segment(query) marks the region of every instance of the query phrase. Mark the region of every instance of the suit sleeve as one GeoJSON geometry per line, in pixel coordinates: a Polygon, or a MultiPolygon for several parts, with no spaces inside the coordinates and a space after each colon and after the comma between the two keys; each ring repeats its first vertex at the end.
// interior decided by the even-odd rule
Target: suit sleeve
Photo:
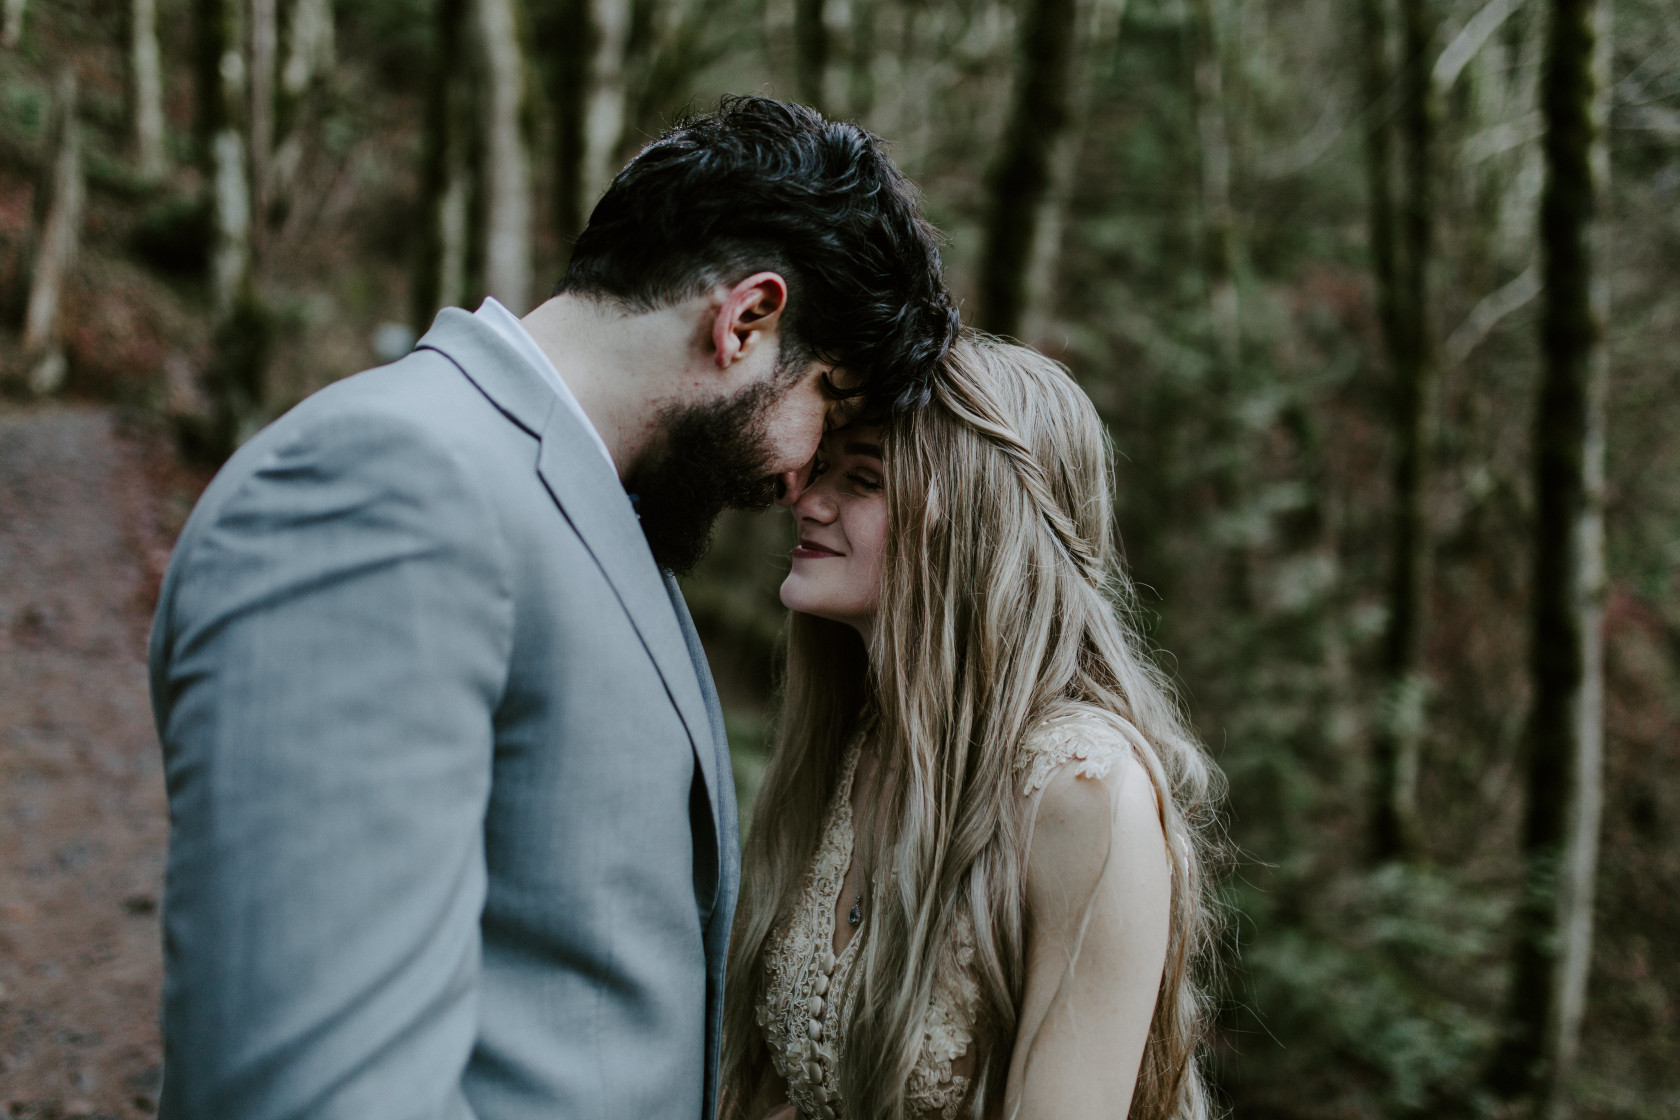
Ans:
{"type": "Polygon", "coordinates": [[[165,1076],[161,1116],[194,1120],[437,1120],[472,1116],[459,1084],[476,1035],[480,919],[486,887],[482,825],[490,787],[494,712],[506,680],[513,621],[505,551],[490,510],[455,455],[404,421],[339,415],[270,446],[184,540],[161,609],[152,667],[172,821],[165,902],[165,1076]]]}

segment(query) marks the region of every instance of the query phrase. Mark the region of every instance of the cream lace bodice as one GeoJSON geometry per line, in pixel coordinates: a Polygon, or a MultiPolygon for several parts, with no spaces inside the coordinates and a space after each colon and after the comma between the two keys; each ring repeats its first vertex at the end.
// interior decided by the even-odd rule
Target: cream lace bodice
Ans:
{"type": "MultiPolygon", "coordinates": [[[[833,952],[836,908],[854,851],[852,788],[862,740],[859,736],[848,747],[833,800],[826,813],[819,845],[800,896],[789,919],[773,931],[767,949],[765,995],[756,1012],[776,1070],[787,1082],[789,1098],[803,1120],[834,1120],[846,1114],[834,1084],[845,1036],[845,997],[861,938],[853,937],[837,957],[833,952]]],[[[969,1094],[969,1078],[952,1068],[970,1047],[979,991],[973,975],[974,929],[966,911],[959,911],[953,936],[939,960],[919,1058],[907,1086],[912,1109],[922,1117],[954,1120],[969,1094]]],[[[1013,763],[1019,791],[1029,804],[1063,766],[1078,762],[1077,774],[1097,779],[1130,753],[1127,729],[1114,717],[1084,709],[1044,722],[1026,739],[1013,763]]]]}

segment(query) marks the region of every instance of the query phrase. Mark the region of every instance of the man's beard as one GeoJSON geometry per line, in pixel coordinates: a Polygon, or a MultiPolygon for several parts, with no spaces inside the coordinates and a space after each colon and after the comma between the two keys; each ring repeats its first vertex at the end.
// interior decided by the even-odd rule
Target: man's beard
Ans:
{"type": "Polygon", "coordinates": [[[726,508],[766,509],[777,495],[777,479],[768,473],[770,455],[765,420],[782,387],[778,376],[773,383],[759,383],[731,398],[700,405],[666,407],[659,415],[665,449],[654,462],[633,472],[625,481],[626,490],[635,495],[643,533],[658,566],[681,576],[692,570],[708,548],[716,519],[726,508]]]}

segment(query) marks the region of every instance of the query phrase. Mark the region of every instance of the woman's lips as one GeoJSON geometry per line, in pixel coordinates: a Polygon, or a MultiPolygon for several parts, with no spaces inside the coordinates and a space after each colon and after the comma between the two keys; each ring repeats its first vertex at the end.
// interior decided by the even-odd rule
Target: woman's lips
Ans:
{"type": "Polygon", "coordinates": [[[818,558],[843,556],[843,554],[813,542],[801,541],[792,552],[793,558],[818,558]]]}

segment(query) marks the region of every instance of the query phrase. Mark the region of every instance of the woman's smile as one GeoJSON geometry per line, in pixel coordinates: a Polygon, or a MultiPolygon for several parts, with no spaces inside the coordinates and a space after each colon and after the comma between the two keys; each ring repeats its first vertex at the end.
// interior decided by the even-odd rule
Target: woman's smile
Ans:
{"type": "Polygon", "coordinates": [[[844,553],[838,550],[807,539],[801,539],[797,546],[792,550],[792,558],[797,559],[810,559],[830,557],[844,557],[844,553]]]}

